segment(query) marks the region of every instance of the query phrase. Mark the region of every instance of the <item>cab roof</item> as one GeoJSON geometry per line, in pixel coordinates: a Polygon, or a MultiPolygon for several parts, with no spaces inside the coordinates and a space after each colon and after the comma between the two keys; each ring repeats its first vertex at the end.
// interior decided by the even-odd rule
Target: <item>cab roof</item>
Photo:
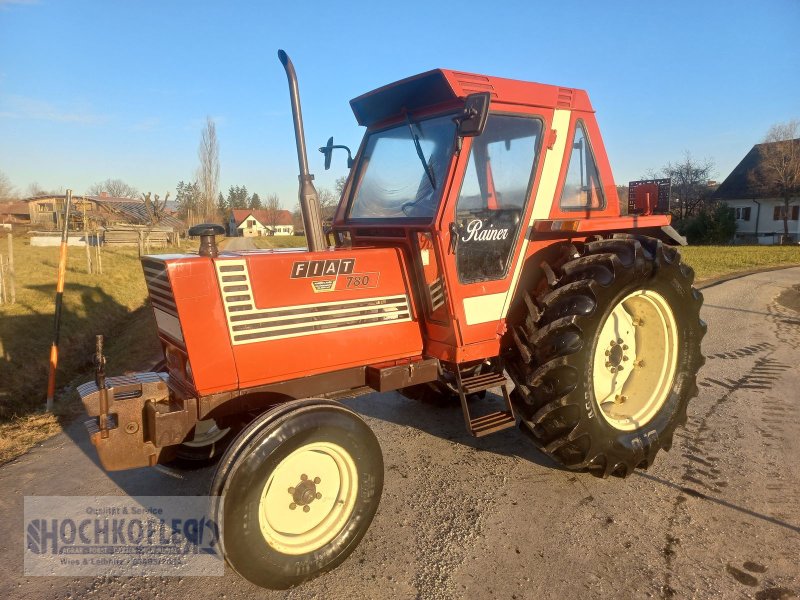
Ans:
{"type": "Polygon", "coordinates": [[[435,69],[383,86],[349,101],[359,125],[370,126],[383,122],[406,111],[413,112],[434,107],[460,104],[469,94],[489,91],[493,102],[550,108],[594,112],[587,93],[583,90],[442,69],[435,69]]]}

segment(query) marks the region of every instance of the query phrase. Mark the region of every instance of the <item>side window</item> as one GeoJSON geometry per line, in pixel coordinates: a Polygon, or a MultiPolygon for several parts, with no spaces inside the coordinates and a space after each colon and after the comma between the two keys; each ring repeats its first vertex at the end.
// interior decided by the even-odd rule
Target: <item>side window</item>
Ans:
{"type": "Polygon", "coordinates": [[[456,209],[456,262],[460,282],[465,283],[501,278],[506,275],[510,257],[516,244],[540,146],[542,121],[535,118],[494,114],[489,116],[484,132],[473,140],[471,153],[456,209]]]}
{"type": "Polygon", "coordinates": [[[605,207],[605,201],[597,167],[582,121],[577,121],[568,168],[559,206],[564,210],[599,209],[605,207]]]}

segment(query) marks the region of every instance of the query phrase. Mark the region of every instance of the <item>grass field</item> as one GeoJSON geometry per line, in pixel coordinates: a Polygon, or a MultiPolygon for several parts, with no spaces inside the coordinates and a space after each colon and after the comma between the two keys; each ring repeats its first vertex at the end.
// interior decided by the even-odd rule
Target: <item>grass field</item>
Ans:
{"type": "MultiPolygon", "coordinates": [[[[74,386],[92,378],[91,354],[96,333],[107,335],[108,374],[112,375],[146,368],[160,357],[160,348],[146,298],[146,290],[136,248],[103,249],[103,275],[86,274],[85,249],[70,248],[64,300],[56,414],[48,415],[42,411],[46,393],[48,355],[52,332],[58,248],[30,247],[25,238],[14,238],[18,303],[14,305],[0,305],[0,464],[60,430],[61,425],[81,412],[74,386]]],[[[746,246],[698,247],[682,248],[683,259],[695,269],[698,281],[757,268],[795,264],[800,264],[800,247],[762,247],[746,246]]],[[[253,238],[258,247],[305,247],[305,238],[297,236],[253,238]]],[[[197,241],[183,243],[182,251],[196,248],[197,241]]],[[[0,240],[0,252],[6,254],[5,238],[0,240]]]]}
{"type": "MultiPolygon", "coordinates": [[[[302,236],[264,236],[262,237],[258,237],[248,238],[252,241],[256,248],[262,249],[279,248],[303,248],[307,247],[306,237],[302,236]]],[[[224,249],[224,244],[222,246],[224,249]]]]}
{"type": "MultiPolygon", "coordinates": [[[[159,354],[160,348],[146,301],[146,290],[136,248],[105,248],[102,253],[103,275],[87,275],[85,248],[71,247],[69,251],[63,306],[55,417],[42,413],[46,392],[49,350],[52,338],[55,288],[59,248],[30,247],[27,238],[14,238],[16,282],[16,304],[0,305],[0,463],[59,428],[59,421],[74,415],[77,405],[74,385],[92,378],[91,356],[95,334],[104,334],[107,340],[108,374],[113,375],[140,368],[159,354]]],[[[6,240],[4,236],[0,241],[0,252],[6,253],[6,240]]]]}
{"type": "Polygon", "coordinates": [[[681,253],[684,260],[694,268],[698,281],[717,277],[732,273],[746,271],[754,269],[787,265],[800,264],[800,246],[694,246],[681,248],[681,253]]]}

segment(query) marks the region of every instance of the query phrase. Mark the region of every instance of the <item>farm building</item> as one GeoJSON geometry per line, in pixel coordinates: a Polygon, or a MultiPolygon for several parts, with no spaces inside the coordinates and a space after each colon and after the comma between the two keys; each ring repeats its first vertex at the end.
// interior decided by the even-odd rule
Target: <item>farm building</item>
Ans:
{"type": "MultiPolygon", "coordinates": [[[[139,199],[73,195],[70,213],[70,231],[99,230],[106,243],[137,244],[141,234],[154,243],[164,243],[182,234],[187,226],[171,212],[167,211],[155,220],[150,216],[143,200],[139,199]]],[[[55,232],[61,229],[66,196],[49,194],[29,198],[0,207],[0,223],[7,222],[24,229],[41,232],[55,232]]]]}
{"type": "Polygon", "coordinates": [[[13,201],[11,202],[0,202],[0,225],[26,225],[30,224],[29,206],[25,202],[13,201]]]}
{"type": "MultiPolygon", "coordinates": [[[[735,211],[737,228],[734,241],[746,243],[779,244],[784,233],[784,199],[778,197],[760,184],[754,176],[762,160],[761,148],[764,144],[756,144],[720,185],[714,193],[713,198],[724,202],[735,211]]],[[[788,214],[789,235],[797,243],[800,232],[800,196],[796,196],[791,199],[788,214]]],[[[794,139],[792,142],[800,146],[800,139],[794,139]]]]}
{"type": "Polygon", "coordinates": [[[244,209],[233,209],[231,213],[228,230],[231,236],[255,237],[277,235],[293,235],[294,231],[292,215],[289,211],[285,210],[272,211],[263,209],[256,210],[244,209]]]}

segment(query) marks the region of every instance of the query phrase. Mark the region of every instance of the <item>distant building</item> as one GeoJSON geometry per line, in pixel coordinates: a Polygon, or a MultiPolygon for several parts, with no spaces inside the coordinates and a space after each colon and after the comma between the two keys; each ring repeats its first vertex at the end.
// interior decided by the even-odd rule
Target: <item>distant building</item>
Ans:
{"type": "Polygon", "coordinates": [[[0,225],[26,225],[30,224],[30,215],[27,203],[18,201],[0,202],[0,225]]]}
{"type": "MultiPolygon", "coordinates": [[[[766,191],[754,181],[753,176],[759,166],[761,158],[760,148],[762,143],[754,146],[715,191],[712,197],[724,202],[734,209],[737,227],[734,241],[744,243],[775,244],[779,243],[784,232],[783,214],[784,210],[784,198],[778,198],[766,191]]],[[[789,212],[789,233],[796,242],[800,231],[800,197],[795,197],[790,201],[789,212]]],[[[794,143],[800,144],[799,138],[794,143]]]]}
{"type": "Polygon", "coordinates": [[[286,210],[279,210],[272,214],[267,210],[233,209],[231,213],[228,230],[231,236],[253,237],[277,235],[294,235],[294,230],[292,214],[286,210]]]}
{"type": "MultiPolygon", "coordinates": [[[[70,229],[81,230],[86,225],[93,227],[118,224],[151,225],[151,220],[142,199],[110,197],[106,195],[96,196],[87,196],[73,195],[70,213],[70,229]]],[[[16,204],[26,204],[29,222],[32,227],[48,230],[61,229],[66,196],[49,194],[27,198],[16,204]]],[[[165,211],[158,224],[176,231],[185,230],[185,224],[170,211],[165,211]]]]}

